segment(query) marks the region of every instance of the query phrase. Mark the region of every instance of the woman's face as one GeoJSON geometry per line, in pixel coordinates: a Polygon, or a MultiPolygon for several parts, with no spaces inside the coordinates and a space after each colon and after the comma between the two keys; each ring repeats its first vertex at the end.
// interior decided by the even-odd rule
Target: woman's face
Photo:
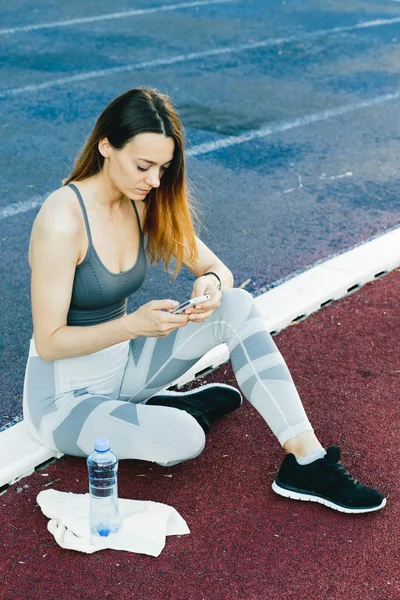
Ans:
{"type": "Polygon", "coordinates": [[[136,136],[120,150],[116,150],[111,146],[106,138],[99,142],[99,150],[106,159],[103,167],[112,183],[122,194],[131,199],[139,201],[144,200],[151,189],[160,187],[160,181],[165,171],[169,167],[173,157],[175,143],[173,139],[162,134],[150,133],[141,133],[136,136]]]}

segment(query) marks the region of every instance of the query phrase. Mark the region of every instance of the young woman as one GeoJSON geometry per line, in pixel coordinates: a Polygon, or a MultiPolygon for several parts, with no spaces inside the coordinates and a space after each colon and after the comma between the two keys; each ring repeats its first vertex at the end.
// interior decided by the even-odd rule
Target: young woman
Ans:
{"type": "Polygon", "coordinates": [[[386,501],[382,494],[355,481],[341,465],[339,447],[329,447],[326,453],[313,431],[287,368],[248,292],[234,288],[231,271],[195,235],[185,177],[184,143],[181,122],[168,97],[152,89],[142,88],[127,91],[109,104],[100,116],[65,185],[46,198],[33,226],[29,255],[32,277],[32,306],[34,331],[26,372],[24,390],[24,417],[33,436],[46,446],[70,455],[87,456],[92,450],[95,436],[107,436],[118,457],[153,461],[168,466],[200,455],[211,421],[239,407],[242,395],[231,386],[207,386],[186,394],[162,392],[213,346],[226,342],[237,381],[243,393],[263,417],[287,453],[272,488],[285,497],[318,502],[343,512],[366,512],[381,509],[386,501]],[[146,276],[146,257],[152,261],[175,262],[175,275],[184,264],[195,276],[191,297],[210,295],[210,299],[177,315],[170,312],[178,303],[168,299],[152,300],[130,314],[126,313],[127,297],[138,291],[146,276]]]}

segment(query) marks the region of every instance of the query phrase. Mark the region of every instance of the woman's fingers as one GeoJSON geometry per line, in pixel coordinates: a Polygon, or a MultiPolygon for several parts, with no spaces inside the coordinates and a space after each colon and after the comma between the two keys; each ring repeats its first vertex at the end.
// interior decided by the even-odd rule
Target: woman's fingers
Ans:
{"type": "Polygon", "coordinates": [[[153,300],[149,302],[148,301],[148,306],[153,310],[170,310],[178,306],[179,304],[177,301],[169,299],[163,299],[161,300],[153,300]]]}
{"type": "Polygon", "coordinates": [[[202,316],[206,314],[209,316],[220,304],[219,299],[217,302],[213,301],[210,300],[210,301],[202,303],[201,305],[197,305],[186,310],[185,313],[188,314],[202,315],[202,316]]]}
{"type": "Polygon", "coordinates": [[[190,315],[189,316],[189,320],[192,321],[200,322],[204,321],[212,315],[213,311],[214,310],[210,310],[210,311],[198,313],[193,313],[190,315]]]}
{"type": "Polygon", "coordinates": [[[162,312],[160,318],[162,325],[163,329],[169,333],[178,328],[186,326],[189,320],[189,315],[185,314],[175,314],[168,312],[162,312]]]}

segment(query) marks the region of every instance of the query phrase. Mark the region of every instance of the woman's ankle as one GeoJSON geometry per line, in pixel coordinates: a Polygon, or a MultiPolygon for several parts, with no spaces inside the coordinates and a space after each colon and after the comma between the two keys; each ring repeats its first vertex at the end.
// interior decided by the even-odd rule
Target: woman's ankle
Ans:
{"type": "Polygon", "coordinates": [[[320,443],[314,432],[310,430],[297,435],[286,441],[283,447],[287,453],[292,453],[297,458],[303,458],[315,451],[323,449],[323,447],[320,443]]]}

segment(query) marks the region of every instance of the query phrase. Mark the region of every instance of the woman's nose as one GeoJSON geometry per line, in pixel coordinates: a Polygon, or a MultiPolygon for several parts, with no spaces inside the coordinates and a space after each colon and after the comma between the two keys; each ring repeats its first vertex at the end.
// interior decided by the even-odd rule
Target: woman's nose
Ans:
{"type": "Polygon", "coordinates": [[[160,184],[160,177],[159,172],[155,170],[150,170],[152,171],[148,171],[147,183],[153,187],[154,188],[158,188],[160,184]]]}

